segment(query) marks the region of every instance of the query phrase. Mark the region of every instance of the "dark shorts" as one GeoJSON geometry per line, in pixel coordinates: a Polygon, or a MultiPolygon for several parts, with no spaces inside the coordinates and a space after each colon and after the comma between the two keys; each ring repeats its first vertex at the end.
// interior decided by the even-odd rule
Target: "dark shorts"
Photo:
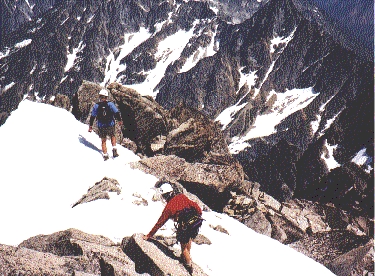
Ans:
{"type": "Polygon", "coordinates": [[[200,228],[202,224],[203,220],[200,215],[198,215],[196,210],[193,208],[184,208],[178,215],[177,224],[176,222],[175,226],[177,230],[176,235],[177,241],[183,244],[184,244],[188,243],[190,239],[195,239],[198,234],[200,228]]]}
{"type": "Polygon", "coordinates": [[[199,228],[195,229],[179,230],[178,230],[176,234],[176,237],[177,241],[183,244],[184,244],[188,243],[190,239],[193,239],[197,237],[199,230],[199,228]]]}
{"type": "Polygon", "coordinates": [[[110,137],[115,136],[115,126],[109,126],[111,127],[106,127],[98,128],[98,133],[100,138],[107,138],[108,135],[110,137]]]}

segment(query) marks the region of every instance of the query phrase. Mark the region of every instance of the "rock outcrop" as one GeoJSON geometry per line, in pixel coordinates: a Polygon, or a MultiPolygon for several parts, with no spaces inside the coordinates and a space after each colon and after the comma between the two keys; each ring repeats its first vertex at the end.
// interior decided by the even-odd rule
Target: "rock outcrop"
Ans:
{"type": "Polygon", "coordinates": [[[68,111],[72,110],[71,109],[71,102],[68,96],[62,94],[58,94],[55,96],[51,97],[50,104],[54,106],[62,108],[68,111]]]}
{"type": "Polygon", "coordinates": [[[100,236],[88,234],[75,229],[69,229],[64,231],[59,232],[48,235],[40,235],[29,239],[23,242],[17,247],[0,245],[0,274],[5,275],[89,275],[96,276],[101,275],[141,275],[136,272],[134,262],[127,256],[123,252],[120,247],[107,238],[100,236]]]}
{"type": "MultiPolygon", "coordinates": [[[[276,239],[285,244],[288,244],[312,237],[319,237],[324,234],[331,235],[331,233],[339,231],[347,231],[360,239],[365,240],[372,236],[373,220],[345,212],[331,204],[321,204],[305,200],[301,200],[295,199],[284,202],[280,202],[271,196],[260,190],[260,184],[244,181],[244,185],[236,192],[230,192],[231,198],[222,210],[224,212],[240,221],[249,227],[258,232],[276,239]]],[[[344,243],[344,239],[337,242],[344,243]]]]}
{"type": "Polygon", "coordinates": [[[111,83],[107,88],[115,99],[121,113],[123,120],[125,129],[124,131],[124,135],[135,142],[137,146],[137,150],[141,153],[151,157],[153,152],[151,148],[151,141],[156,137],[162,135],[166,135],[170,130],[174,128],[174,123],[171,119],[168,112],[163,109],[152,97],[145,96],[141,96],[138,92],[133,89],[128,88],[117,83],[111,83]]]}
{"type": "Polygon", "coordinates": [[[121,192],[118,181],[114,179],[105,177],[102,180],[94,184],[94,186],[89,188],[87,194],[83,195],[82,198],[72,205],[72,208],[80,204],[81,204],[93,201],[99,199],[109,199],[110,197],[108,193],[109,192],[114,192],[118,194],[122,193],[121,192]]]}
{"type": "MultiPolygon", "coordinates": [[[[114,243],[106,237],[90,234],[74,229],[70,229],[54,233],[50,235],[40,235],[27,239],[16,247],[0,244],[0,275],[19,275],[78,276],[105,276],[172,275],[180,276],[189,275],[180,261],[180,250],[171,248],[177,241],[173,238],[161,238],[144,241],[141,234],[135,234],[131,237],[125,237],[121,244],[114,243]]],[[[194,263],[194,276],[200,276],[207,275],[194,263]]],[[[195,239],[198,244],[209,243],[209,241],[200,235],[195,239]]]]}
{"type": "Polygon", "coordinates": [[[212,209],[222,211],[223,205],[229,200],[229,190],[233,188],[238,187],[242,184],[244,177],[241,171],[237,171],[235,167],[224,165],[218,165],[198,163],[188,163],[185,159],[171,155],[167,156],[162,155],[143,159],[131,164],[133,168],[137,168],[154,175],[160,178],[164,177],[178,181],[190,192],[196,195],[212,209]]]}
{"type": "Polygon", "coordinates": [[[318,233],[296,242],[289,245],[291,247],[328,267],[334,273],[339,276],[360,275],[371,275],[367,272],[374,272],[374,252],[373,248],[374,240],[364,236],[357,236],[347,231],[333,231],[328,233],[318,233]]]}
{"type": "MultiPolygon", "coordinates": [[[[72,102],[72,112],[76,119],[82,122],[87,123],[90,116],[90,113],[94,104],[98,102],[99,100],[98,94],[101,89],[104,89],[99,84],[87,81],[83,81],[81,86],[79,87],[77,92],[73,95],[72,102]]],[[[113,102],[113,97],[109,94],[109,100],[113,102]]]]}
{"type": "MultiPolygon", "coordinates": [[[[136,269],[142,273],[148,273],[151,275],[159,276],[166,275],[186,276],[190,275],[181,263],[179,256],[175,255],[173,251],[170,251],[166,245],[155,239],[150,239],[149,241],[145,241],[142,234],[135,234],[129,239],[124,239],[121,246],[124,252],[133,260],[136,265],[136,269]]],[[[194,275],[206,275],[197,265],[193,263],[194,275]]]]}
{"type": "Polygon", "coordinates": [[[218,123],[213,121],[201,112],[182,103],[170,110],[171,117],[177,121],[179,126],[168,133],[164,147],[164,155],[175,155],[183,158],[190,162],[197,162],[211,164],[217,164],[228,165],[239,162],[232,157],[222,132],[218,123]]]}

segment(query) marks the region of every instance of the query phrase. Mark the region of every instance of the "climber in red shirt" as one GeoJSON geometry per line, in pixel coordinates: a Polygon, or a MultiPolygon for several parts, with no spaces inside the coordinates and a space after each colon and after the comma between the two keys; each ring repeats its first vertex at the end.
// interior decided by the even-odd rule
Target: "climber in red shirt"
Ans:
{"type": "Polygon", "coordinates": [[[176,222],[177,234],[176,239],[180,242],[182,255],[181,258],[186,269],[192,274],[192,263],[190,253],[192,239],[196,237],[203,220],[201,217],[202,211],[196,202],[190,200],[183,194],[174,192],[173,188],[170,183],[165,183],[161,185],[159,189],[163,197],[167,203],[160,217],[150,232],[143,238],[147,240],[155,234],[159,228],[163,226],[170,218],[176,222]]]}

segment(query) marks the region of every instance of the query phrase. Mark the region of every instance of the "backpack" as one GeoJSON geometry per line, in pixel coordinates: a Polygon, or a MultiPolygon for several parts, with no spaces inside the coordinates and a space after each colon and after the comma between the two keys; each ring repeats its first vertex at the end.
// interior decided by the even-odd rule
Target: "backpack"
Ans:
{"type": "Polygon", "coordinates": [[[204,219],[201,217],[193,207],[187,207],[177,213],[177,220],[175,224],[177,231],[189,231],[198,233],[198,231],[201,226],[204,219]]]}
{"type": "Polygon", "coordinates": [[[97,120],[103,123],[110,123],[113,119],[113,113],[109,106],[108,102],[99,102],[98,105],[97,120]]]}

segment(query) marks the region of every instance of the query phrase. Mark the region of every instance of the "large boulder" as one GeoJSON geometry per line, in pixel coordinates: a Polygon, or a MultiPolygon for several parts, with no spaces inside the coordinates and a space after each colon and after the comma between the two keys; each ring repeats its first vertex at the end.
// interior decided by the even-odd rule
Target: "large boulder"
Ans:
{"type": "Polygon", "coordinates": [[[97,200],[98,199],[110,199],[109,192],[115,192],[119,195],[121,193],[121,189],[117,180],[111,178],[105,177],[100,181],[95,183],[94,186],[90,187],[85,195],[82,196],[82,198],[72,205],[72,208],[80,204],[81,204],[97,200]]]}
{"type": "Polygon", "coordinates": [[[348,252],[343,254],[327,264],[327,267],[338,276],[365,275],[372,275],[368,272],[374,272],[374,240],[372,239],[366,244],[353,249],[348,252]]]}
{"type": "Polygon", "coordinates": [[[356,216],[344,212],[331,204],[322,204],[306,200],[302,200],[294,199],[287,202],[280,202],[271,196],[260,190],[260,185],[255,182],[250,182],[245,180],[240,188],[237,192],[233,191],[230,192],[231,197],[223,208],[223,212],[238,220],[257,232],[271,237],[285,244],[290,244],[314,235],[327,233],[329,236],[331,232],[340,231],[348,231],[352,234],[359,237],[371,237],[373,232],[369,231],[373,224],[373,221],[360,216],[356,216]]]}
{"type": "Polygon", "coordinates": [[[71,102],[68,96],[62,94],[58,94],[52,97],[51,96],[50,103],[51,105],[62,108],[68,111],[70,111],[71,107],[71,102]]]}
{"type": "Polygon", "coordinates": [[[189,163],[184,159],[173,155],[165,156],[161,155],[156,157],[145,158],[131,164],[132,167],[140,169],[147,173],[152,174],[159,178],[173,179],[179,182],[190,192],[197,195],[199,198],[211,208],[215,210],[221,211],[225,204],[229,199],[229,189],[240,186],[244,178],[242,170],[238,170],[235,166],[206,164],[200,163],[189,163]]]}
{"type": "Polygon", "coordinates": [[[228,147],[221,130],[219,123],[213,121],[201,112],[195,109],[187,107],[182,103],[174,107],[170,112],[172,117],[179,123],[179,127],[168,133],[164,147],[164,154],[175,155],[183,158],[190,162],[198,162],[212,164],[223,164],[228,165],[237,162],[231,155],[228,147]]]}
{"type": "MultiPolygon", "coordinates": [[[[327,233],[319,233],[313,234],[289,245],[289,246],[320,263],[326,266],[337,275],[341,276],[360,275],[367,275],[361,271],[357,274],[352,272],[358,269],[358,266],[363,268],[363,264],[367,259],[366,255],[371,254],[371,249],[373,246],[373,240],[366,236],[358,236],[348,231],[332,231],[327,233]]],[[[372,262],[371,272],[373,272],[374,267],[372,262]]]]}
{"type": "Polygon", "coordinates": [[[140,275],[136,272],[134,262],[121,250],[120,246],[114,243],[108,238],[101,236],[88,234],[75,229],[69,229],[64,231],[54,233],[50,235],[39,235],[24,241],[17,247],[13,247],[0,245],[0,274],[3,275],[108,275],[140,275]]]}
{"type": "MultiPolygon", "coordinates": [[[[0,244],[0,275],[51,275],[61,276],[72,275],[72,273],[68,274],[69,270],[75,274],[78,270],[71,270],[70,266],[72,266],[74,260],[63,258],[50,253],[39,252],[25,248],[19,247],[21,248],[0,244]]],[[[90,275],[99,275],[99,273],[89,274],[90,275]]]]}
{"type": "MultiPolygon", "coordinates": [[[[166,245],[154,239],[145,242],[142,234],[135,234],[129,239],[124,239],[122,243],[122,249],[134,262],[138,271],[142,273],[148,273],[151,275],[159,276],[170,275],[188,276],[190,275],[180,261],[180,257],[175,255],[174,252],[169,250],[166,245]]],[[[206,275],[197,265],[193,263],[194,275],[198,276],[202,275],[206,275]]]]}
{"type": "Polygon", "coordinates": [[[259,233],[273,238],[285,244],[298,240],[304,237],[306,234],[299,226],[290,221],[280,213],[281,205],[277,200],[266,194],[260,193],[255,184],[250,189],[250,195],[238,194],[235,192],[230,192],[231,198],[225,206],[223,212],[243,223],[250,228],[259,233]]]}
{"type": "Polygon", "coordinates": [[[134,141],[137,145],[138,151],[148,156],[154,155],[151,146],[152,140],[156,137],[162,135],[166,135],[169,131],[175,127],[175,125],[171,119],[168,112],[163,109],[152,97],[146,96],[142,96],[135,90],[121,85],[117,83],[111,83],[107,88],[113,96],[118,106],[122,116],[125,128],[124,132],[124,136],[134,141]]]}
{"type": "MultiPolygon", "coordinates": [[[[91,82],[87,81],[83,81],[82,85],[80,86],[78,90],[74,95],[72,99],[72,113],[76,118],[78,120],[82,122],[87,123],[90,116],[90,113],[92,109],[93,105],[99,101],[98,94],[100,90],[105,88],[98,84],[91,82]]],[[[109,94],[109,100],[113,102],[113,97],[109,94]]]]}

